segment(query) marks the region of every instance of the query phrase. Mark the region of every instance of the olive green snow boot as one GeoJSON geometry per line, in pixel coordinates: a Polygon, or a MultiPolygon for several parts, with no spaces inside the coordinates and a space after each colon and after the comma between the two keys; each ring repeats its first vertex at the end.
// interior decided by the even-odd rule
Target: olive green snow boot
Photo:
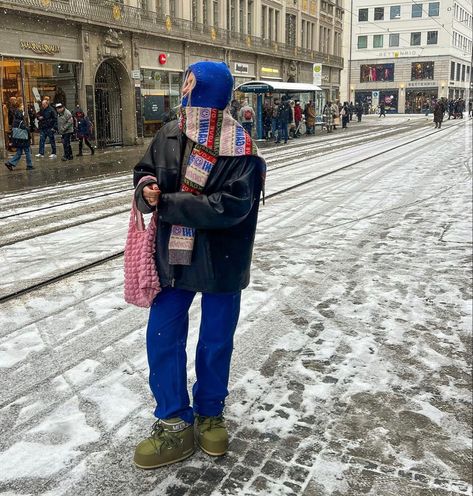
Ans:
{"type": "Polygon", "coordinates": [[[220,456],[225,454],[228,448],[228,434],[223,416],[213,416],[207,417],[197,415],[195,418],[194,429],[196,441],[200,448],[206,453],[212,456],[220,456]]]}
{"type": "Polygon", "coordinates": [[[155,422],[152,428],[151,436],[139,443],[135,450],[134,459],[135,465],[143,469],[151,469],[174,463],[183,460],[192,455],[195,449],[195,445],[192,425],[178,418],[173,418],[165,420],[159,420],[155,422]]]}

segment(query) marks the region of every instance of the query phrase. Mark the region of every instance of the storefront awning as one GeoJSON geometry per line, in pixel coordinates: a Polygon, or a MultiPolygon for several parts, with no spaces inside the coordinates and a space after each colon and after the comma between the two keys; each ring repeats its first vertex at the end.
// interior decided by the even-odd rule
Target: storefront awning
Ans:
{"type": "Polygon", "coordinates": [[[267,93],[271,92],[290,93],[298,93],[318,91],[322,91],[321,87],[307,83],[294,83],[278,81],[251,81],[238,85],[235,89],[235,91],[240,91],[246,93],[267,93]]]}

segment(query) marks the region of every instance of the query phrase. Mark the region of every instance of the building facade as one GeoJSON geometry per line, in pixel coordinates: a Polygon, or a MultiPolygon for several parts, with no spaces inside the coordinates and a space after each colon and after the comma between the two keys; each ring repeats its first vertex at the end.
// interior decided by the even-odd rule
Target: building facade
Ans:
{"type": "Polygon", "coordinates": [[[414,0],[407,2],[392,0],[381,2],[374,0],[352,0],[350,11],[346,11],[344,33],[344,52],[346,63],[342,76],[342,99],[364,103],[365,109],[373,110],[383,101],[388,112],[419,113],[439,97],[471,99],[472,61],[472,35],[473,21],[471,0],[414,0]]]}
{"type": "Polygon", "coordinates": [[[236,85],[251,80],[275,80],[299,82],[313,82],[313,63],[322,64],[322,87],[328,99],[338,96],[340,85],[340,73],[343,66],[342,51],[343,10],[341,5],[324,0],[225,0],[115,0],[0,0],[2,23],[0,27],[0,86],[3,108],[3,131],[0,136],[0,151],[5,149],[6,131],[5,116],[10,96],[18,97],[33,120],[42,97],[49,96],[53,103],[62,102],[72,111],[77,104],[85,110],[94,123],[99,146],[134,144],[155,133],[162,124],[166,114],[177,105],[185,67],[198,60],[226,61],[234,76],[236,85]]]}

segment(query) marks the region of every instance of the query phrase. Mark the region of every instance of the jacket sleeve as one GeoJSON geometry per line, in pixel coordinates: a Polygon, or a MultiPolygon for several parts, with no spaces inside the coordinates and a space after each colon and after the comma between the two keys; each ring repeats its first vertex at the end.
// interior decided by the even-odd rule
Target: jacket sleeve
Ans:
{"type": "Polygon", "coordinates": [[[215,192],[209,195],[203,194],[197,196],[187,192],[167,193],[160,196],[158,207],[158,213],[161,219],[167,223],[200,229],[225,229],[241,223],[250,212],[255,201],[259,201],[259,191],[261,186],[261,172],[255,157],[247,157],[239,159],[245,161],[231,177],[222,185],[221,191],[215,192]],[[257,199],[254,193],[258,194],[257,199]]]}

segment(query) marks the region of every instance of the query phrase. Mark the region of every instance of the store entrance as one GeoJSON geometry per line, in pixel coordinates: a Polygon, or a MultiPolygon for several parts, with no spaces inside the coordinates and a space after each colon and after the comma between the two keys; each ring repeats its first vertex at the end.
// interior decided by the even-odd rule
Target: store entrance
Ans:
{"type": "Polygon", "coordinates": [[[95,80],[95,95],[96,127],[97,143],[99,147],[103,147],[123,144],[122,118],[121,91],[120,83],[115,69],[110,61],[104,61],[100,66],[97,72],[95,80]]]}

